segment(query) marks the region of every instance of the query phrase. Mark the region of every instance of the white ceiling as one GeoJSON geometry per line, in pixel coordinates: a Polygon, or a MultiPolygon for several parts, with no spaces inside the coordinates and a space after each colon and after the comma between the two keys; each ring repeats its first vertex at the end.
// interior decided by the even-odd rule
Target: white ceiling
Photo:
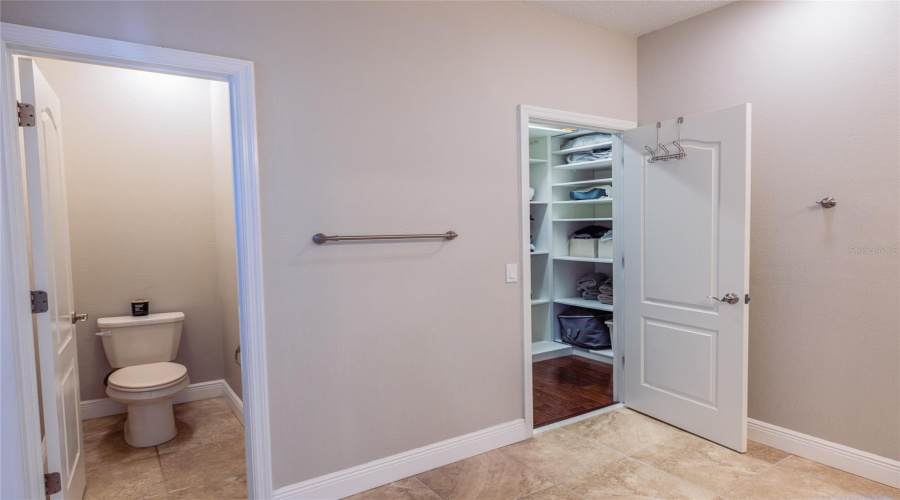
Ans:
{"type": "Polygon", "coordinates": [[[600,26],[613,31],[637,37],[677,23],[730,3],[735,0],[705,0],[701,1],[685,0],[652,1],[634,0],[629,1],[617,0],[608,1],[604,0],[579,1],[565,0],[525,0],[526,4],[600,26]]]}

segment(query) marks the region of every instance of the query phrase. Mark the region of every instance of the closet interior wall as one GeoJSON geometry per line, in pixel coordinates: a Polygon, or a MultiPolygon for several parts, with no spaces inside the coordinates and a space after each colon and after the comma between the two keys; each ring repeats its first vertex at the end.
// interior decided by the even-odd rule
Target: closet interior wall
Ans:
{"type": "Polygon", "coordinates": [[[616,196],[592,200],[572,201],[569,196],[570,191],[604,185],[615,186],[614,172],[621,161],[621,137],[612,133],[609,146],[612,150],[612,158],[572,163],[565,162],[567,154],[594,149],[599,145],[592,145],[563,149],[569,140],[598,131],[580,129],[568,133],[559,131],[561,127],[555,125],[544,128],[529,127],[529,185],[535,191],[530,201],[531,243],[535,247],[531,254],[532,361],[535,362],[573,354],[612,364],[615,358],[614,348],[590,350],[570,345],[562,341],[557,316],[573,305],[601,312],[614,312],[614,305],[583,299],[575,287],[579,278],[593,272],[599,272],[614,278],[614,286],[618,289],[618,273],[613,264],[620,256],[617,249],[610,258],[573,257],[569,255],[569,237],[576,231],[586,226],[595,225],[612,229],[616,196]]]}

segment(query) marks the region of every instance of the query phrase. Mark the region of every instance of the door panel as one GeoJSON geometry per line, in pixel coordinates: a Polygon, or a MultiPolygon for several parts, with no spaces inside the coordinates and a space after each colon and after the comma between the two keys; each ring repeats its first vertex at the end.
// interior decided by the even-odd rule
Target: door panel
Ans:
{"type": "Polygon", "coordinates": [[[80,413],[80,400],[75,326],[72,321],[75,310],[72,287],[65,177],[61,117],[59,99],[32,60],[21,57],[18,64],[21,101],[35,105],[36,126],[22,128],[24,148],[34,287],[48,292],[49,311],[35,315],[40,365],[48,472],[60,472],[62,491],[49,497],[53,499],[80,499],[84,492],[86,476],[80,413]]]}
{"type": "Polygon", "coordinates": [[[748,104],[684,118],[680,132],[676,119],[625,131],[624,208],[625,212],[624,251],[629,263],[625,269],[625,317],[625,405],[738,451],[746,451],[747,351],[748,307],[743,300],[749,286],[749,255],[750,105],[748,104]],[[671,151],[678,150],[671,142],[679,139],[686,157],[651,163],[645,146],[656,149],[657,138],[671,151]],[[741,299],[734,304],[716,301],[730,291],[741,299]]]}

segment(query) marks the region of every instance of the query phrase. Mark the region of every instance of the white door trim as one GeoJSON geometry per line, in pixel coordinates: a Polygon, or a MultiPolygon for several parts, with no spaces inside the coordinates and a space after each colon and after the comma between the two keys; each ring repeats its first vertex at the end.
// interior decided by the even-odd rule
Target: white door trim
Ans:
{"type": "MultiPolygon", "coordinates": [[[[520,104],[518,111],[519,117],[519,178],[520,190],[518,211],[520,219],[520,231],[518,235],[520,243],[521,295],[523,342],[523,389],[524,415],[528,438],[533,434],[532,357],[531,347],[532,339],[531,300],[531,270],[530,249],[528,241],[524,236],[530,233],[529,219],[523,215],[530,212],[530,203],[528,178],[530,174],[528,123],[533,120],[554,124],[575,126],[603,130],[614,133],[619,133],[637,126],[634,122],[520,104]]],[[[624,399],[621,389],[624,385],[619,382],[622,371],[620,365],[621,356],[617,353],[614,363],[614,391],[621,403],[624,399]]],[[[613,264],[614,274],[614,283],[621,283],[621,262],[613,264]]],[[[620,146],[620,153],[614,160],[614,170],[621,169],[622,159],[620,146]]],[[[615,212],[613,225],[621,227],[621,210],[615,212]]],[[[616,345],[624,345],[620,339],[619,329],[614,329],[615,341],[616,345]]],[[[616,304],[614,308],[614,314],[619,314],[621,305],[616,304]]],[[[617,194],[620,188],[613,186],[617,194]]]]}
{"type": "Polygon", "coordinates": [[[2,120],[0,179],[3,199],[2,270],[2,342],[8,341],[14,351],[16,404],[22,441],[21,457],[24,474],[23,497],[43,498],[43,470],[41,460],[36,374],[28,294],[29,284],[25,230],[26,221],[17,124],[13,59],[15,55],[39,56],[224,81],[229,82],[234,179],[241,342],[243,355],[242,370],[246,416],[248,487],[251,498],[266,499],[272,497],[273,490],[271,466],[268,391],[266,365],[264,308],[254,76],[254,64],[249,61],[3,23],[0,27],[0,53],[3,83],[0,116],[2,120]]]}

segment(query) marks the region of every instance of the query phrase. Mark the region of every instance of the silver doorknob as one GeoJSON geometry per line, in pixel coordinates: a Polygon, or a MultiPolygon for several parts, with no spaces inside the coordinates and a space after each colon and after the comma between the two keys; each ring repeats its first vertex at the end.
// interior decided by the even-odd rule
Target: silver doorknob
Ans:
{"type": "Polygon", "coordinates": [[[709,296],[708,298],[727,303],[732,304],[736,304],[740,300],[738,296],[734,293],[726,293],[724,297],[720,299],[714,296],[709,296]]]}
{"type": "Polygon", "coordinates": [[[88,320],[89,316],[87,313],[81,313],[73,312],[71,315],[71,323],[74,324],[79,321],[84,322],[88,320]]]}

